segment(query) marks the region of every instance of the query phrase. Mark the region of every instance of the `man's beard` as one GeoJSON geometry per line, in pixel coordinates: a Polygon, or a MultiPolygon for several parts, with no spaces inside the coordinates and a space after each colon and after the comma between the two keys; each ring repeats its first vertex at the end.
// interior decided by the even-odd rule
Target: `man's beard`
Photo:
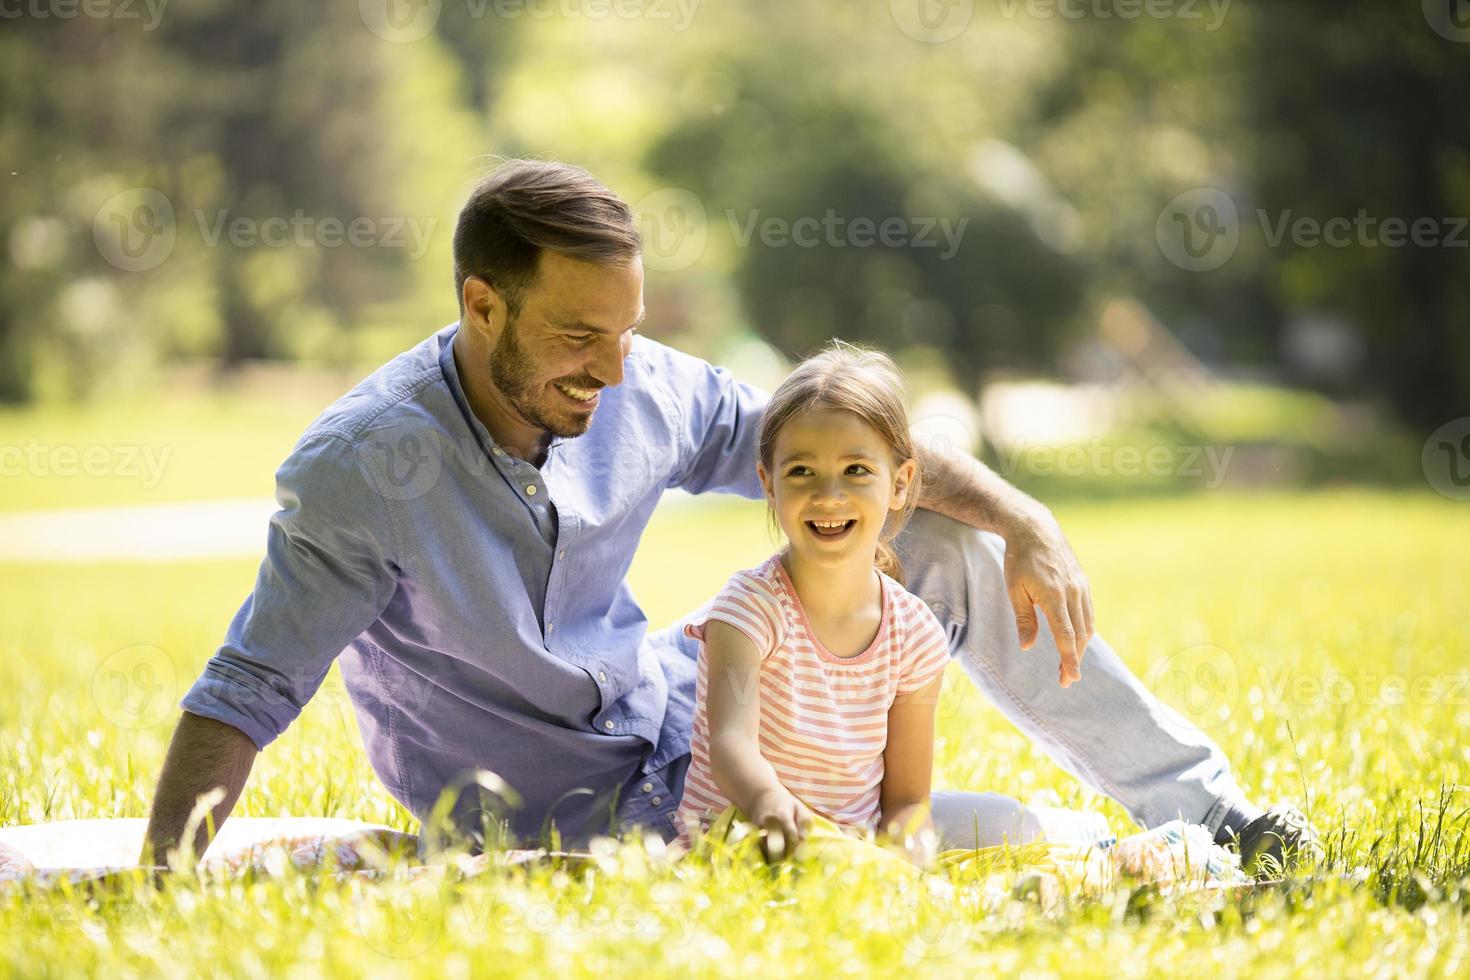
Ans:
{"type": "MultiPolygon", "coordinates": [[[[531,424],[561,438],[573,438],[584,434],[590,426],[594,414],[563,411],[541,403],[556,396],[545,393],[545,387],[537,382],[534,364],[519,343],[514,319],[508,321],[491,355],[489,364],[491,380],[522,417],[531,424]]],[[[604,387],[597,381],[579,380],[566,382],[569,386],[594,390],[604,387]]]]}

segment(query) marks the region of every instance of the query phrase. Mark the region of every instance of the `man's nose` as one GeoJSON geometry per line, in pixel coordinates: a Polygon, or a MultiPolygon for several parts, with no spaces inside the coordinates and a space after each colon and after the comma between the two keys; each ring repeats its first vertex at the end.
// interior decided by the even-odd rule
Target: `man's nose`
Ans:
{"type": "Polygon", "coordinates": [[[611,343],[598,344],[595,359],[588,367],[589,372],[606,386],[615,386],[623,382],[623,369],[624,361],[631,348],[631,343],[622,337],[612,338],[611,343]]]}

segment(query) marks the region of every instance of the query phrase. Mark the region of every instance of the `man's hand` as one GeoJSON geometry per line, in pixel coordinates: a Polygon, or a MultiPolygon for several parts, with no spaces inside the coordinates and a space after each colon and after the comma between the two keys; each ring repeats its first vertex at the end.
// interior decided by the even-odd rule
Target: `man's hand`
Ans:
{"type": "Polygon", "coordinates": [[[920,431],[913,432],[915,445],[924,473],[918,505],[977,528],[999,534],[1007,543],[1004,572],[1008,594],[1015,612],[1021,649],[1031,649],[1038,632],[1037,606],[1047,618],[1060,652],[1059,681],[1065,688],[1080,678],[1080,661],[1093,633],[1093,612],[1088,581],[1056,521],[1044,506],[1013,486],[967,452],[958,452],[920,431]]]}
{"type": "Polygon", "coordinates": [[[1064,688],[1080,679],[1080,666],[1086,648],[1094,632],[1092,603],[1087,579],[1059,526],[1049,515],[1037,516],[1013,528],[1007,536],[1004,571],[1008,594],[1015,613],[1021,649],[1028,650],[1034,645],[1039,629],[1037,606],[1047,620],[1060,654],[1058,672],[1059,682],[1064,688]]]}
{"type": "Polygon", "coordinates": [[[196,859],[203,854],[212,836],[226,820],[245,785],[258,750],[247,736],[230,725],[184,711],[172,739],[159,781],[145,835],[144,851],[140,861],[147,866],[171,865],[182,844],[196,859]],[[207,820],[198,826],[191,841],[184,840],[189,819],[201,797],[214,796],[207,820]]]}
{"type": "Polygon", "coordinates": [[[751,805],[747,818],[764,833],[763,850],[768,861],[779,861],[791,856],[803,838],[812,820],[812,813],[802,802],[782,786],[778,785],[758,794],[751,805]]]}

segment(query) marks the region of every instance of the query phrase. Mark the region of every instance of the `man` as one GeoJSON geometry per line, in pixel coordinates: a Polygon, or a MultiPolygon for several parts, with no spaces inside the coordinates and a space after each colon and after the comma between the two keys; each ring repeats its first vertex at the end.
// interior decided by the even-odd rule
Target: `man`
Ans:
{"type": "MultiPolygon", "coordinates": [[[[291,724],[338,655],[373,767],[393,795],[422,819],[445,797],[462,828],[494,816],[521,841],[544,840],[553,827],[571,845],[612,829],[643,825],[669,838],[690,751],[695,649],[678,624],[652,634],[624,579],[640,535],[665,488],[733,492],[759,499],[753,439],[766,396],[706,363],[634,335],[644,317],[640,239],[628,206],[584,171],[561,164],[515,161],[480,183],[459,217],[453,244],[461,319],[385,365],[315,420],[277,473],[279,503],[254,591],[235,616],[224,642],[187,695],[153,805],[146,845],[158,856],[177,848],[199,796],[217,790],[212,824],[223,824],[243,788],[255,755],[291,724]],[[514,790],[490,799],[466,778],[477,769],[494,771],[514,790]]],[[[896,543],[913,591],[934,608],[973,681],[1065,767],[1123,804],[1144,825],[1185,817],[1256,850],[1270,832],[1296,842],[1298,815],[1257,809],[1245,798],[1215,745],[1146,692],[1094,632],[1088,584],[1050,512],[969,457],[927,449],[919,513],[896,543]]]]}

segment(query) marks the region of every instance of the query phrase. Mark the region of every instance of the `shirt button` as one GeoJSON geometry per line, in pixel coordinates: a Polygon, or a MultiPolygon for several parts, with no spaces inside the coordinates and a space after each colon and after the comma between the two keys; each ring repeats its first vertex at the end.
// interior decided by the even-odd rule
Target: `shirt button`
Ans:
{"type": "Polygon", "coordinates": [[[550,633],[554,630],[554,623],[548,622],[547,627],[547,632],[550,633]]]}
{"type": "Polygon", "coordinates": [[[565,550],[561,550],[558,554],[558,559],[564,559],[566,554],[565,550]]]}
{"type": "Polygon", "coordinates": [[[641,786],[642,791],[646,793],[650,793],[653,787],[651,782],[646,782],[641,786]]]}
{"type": "Polygon", "coordinates": [[[656,806],[661,803],[661,796],[653,796],[651,799],[651,803],[656,806]]]}
{"type": "Polygon", "coordinates": [[[528,495],[533,496],[537,493],[537,487],[533,484],[526,486],[525,490],[528,495]]]}
{"type": "Polygon", "coordinates": [[[599,681],[605,683],[607,680],[607,675],[605,671],[599,671],[597,675],[599,681]]]}
{"type": "Polygon", "coordinates": [[[609,719],[604,722],[604,728],[608,730],[612,730],[615,726],[615,722],[609,719]]]}

